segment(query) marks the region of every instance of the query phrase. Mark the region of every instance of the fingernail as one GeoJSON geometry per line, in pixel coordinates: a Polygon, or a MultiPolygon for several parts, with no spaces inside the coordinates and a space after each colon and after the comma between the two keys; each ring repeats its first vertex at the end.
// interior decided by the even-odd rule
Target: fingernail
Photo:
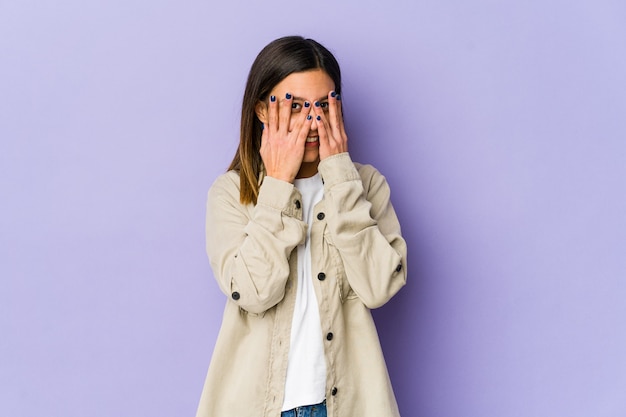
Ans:
{"type": "Polygon", "coordinates": [[[290,93],[286,93],[286,98],[287,100],[291,99],[292,95],[290,93]]]}
{"type": "Polygon", "coordinates": [[[304,105],[307,109],[310,105],[310,103],[309,102],[305,102],[304,105]]]}
{"type": "Polygon", "coordinates": [[[263,122],[261,127],[263,131],[265,126],[264,125],[264,124],[263,122]]]}
{"type": "Polygon", "coordinates": [[[270,100],[271,102],[275,102],[276,100],[276,98],[273,94],[271,97],[270,95],[270,100]]]}
{"type": "Polygon", "coordinates": [[[335,91],[332,91],[330,94],[332,98],[333,96],[333,98],[337,96],[335,95],[337,95],[335,91]]]}
{"type": "Polygon", "coordinates": [[[341,95],[339,94],[337,94],[336,98],[337,100],[341,100],[341,95]]]}
{"type": "Polygon", "coordinates": [[[312,118],[311,114],[310,116],[309,114],[307,117],[307,120],[311,120],[312,118]]]}
{"type": "Polygon", "coordinates": [[[318,115],[316,118],[317,121],[320,121],[321,119],[322,118],[318,115]]]}
{"type": "Polygon", "coordinates": [[[320,107],[320,105],[319,101],[317,101],[313,104],[315,104],[315,107],[320,107]]]}

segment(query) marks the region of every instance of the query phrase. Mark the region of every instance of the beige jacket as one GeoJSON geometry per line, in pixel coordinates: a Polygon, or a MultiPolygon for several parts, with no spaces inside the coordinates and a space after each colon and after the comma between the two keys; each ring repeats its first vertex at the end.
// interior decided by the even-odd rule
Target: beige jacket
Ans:
{"type": "MultiPolygon", "coordinates": [[[[292,184],[269,177],[263,179],[256,206],[239,204],[239,174],[232,171],[219,177],[209,191],[207,207],[207,253],[220,288],[228,297],[221,326],[196,417],[279,417],[282,407],[297,277],[297,245],[305,240],[307,224],[302,221],[299,192],[292,184]]],[[[327,366],[327,405],[329,417],[393,417],[399,414],[370,309],[384,305],[406,282],[406,244],[402,237],[398,220],[390,202],[390,190],[384,177],[373,166],[354,164],[346,152],[323,160],[318,168],[324,183],[324,197],[315,207],[311,236],[312,275],[319,308],[327,366]]]]}

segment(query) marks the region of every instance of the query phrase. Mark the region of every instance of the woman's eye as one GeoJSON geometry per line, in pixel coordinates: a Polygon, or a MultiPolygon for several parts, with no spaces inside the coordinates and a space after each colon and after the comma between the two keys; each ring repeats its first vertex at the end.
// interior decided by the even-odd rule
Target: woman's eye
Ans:
{"type": "Polygon", "coordinates": [[[322,102],[321,101],[320,106],[324,111],[328,111],[329,107],[329,103],[327,102],[322,102]]]}
{"type": "Polygon", "coordinates": [[[300,111],[302,107],[303,106],[299,103],[294,103],[296,102],[292,103],[292,112],[300,111]]]}

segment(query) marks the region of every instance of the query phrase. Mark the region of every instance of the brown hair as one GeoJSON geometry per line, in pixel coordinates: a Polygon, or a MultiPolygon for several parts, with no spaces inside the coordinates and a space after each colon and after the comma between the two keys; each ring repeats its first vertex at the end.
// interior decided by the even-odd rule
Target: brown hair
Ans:
{"type": "Polygon", "coordinates": [[[240,203],[245,204],[256,204],[259,191],[259,175],[263,170],[263,163],[259,152],[261,143],[262,125],[255,112],[255,108],[259,101],[266,101],[268,95],[276,85],[289,75],[293,73],[317,69],[325,71],[334,82],[336,92],[341,95],[341,77],[339,65],[332,53],[316,41],[298,36],[289,36],[274,40],[259,53],[251,67],[248,77],[243,99],[240,132],[240,143],[228,170],[237,170],[240,175],[240,203]]]}

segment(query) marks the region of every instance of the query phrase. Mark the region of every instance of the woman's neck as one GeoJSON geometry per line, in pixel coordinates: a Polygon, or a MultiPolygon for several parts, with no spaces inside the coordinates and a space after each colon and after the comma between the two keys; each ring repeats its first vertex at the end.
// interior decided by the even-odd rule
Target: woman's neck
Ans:
{"type": "Polygon", "coordinates": [[[318,169],[319,160],[314,162],[302,163],[299,171],[298,172],[296,176],[297,179],[302,178],[308,178],[313,176],[318,172],[317,167],[318,169]]]}

